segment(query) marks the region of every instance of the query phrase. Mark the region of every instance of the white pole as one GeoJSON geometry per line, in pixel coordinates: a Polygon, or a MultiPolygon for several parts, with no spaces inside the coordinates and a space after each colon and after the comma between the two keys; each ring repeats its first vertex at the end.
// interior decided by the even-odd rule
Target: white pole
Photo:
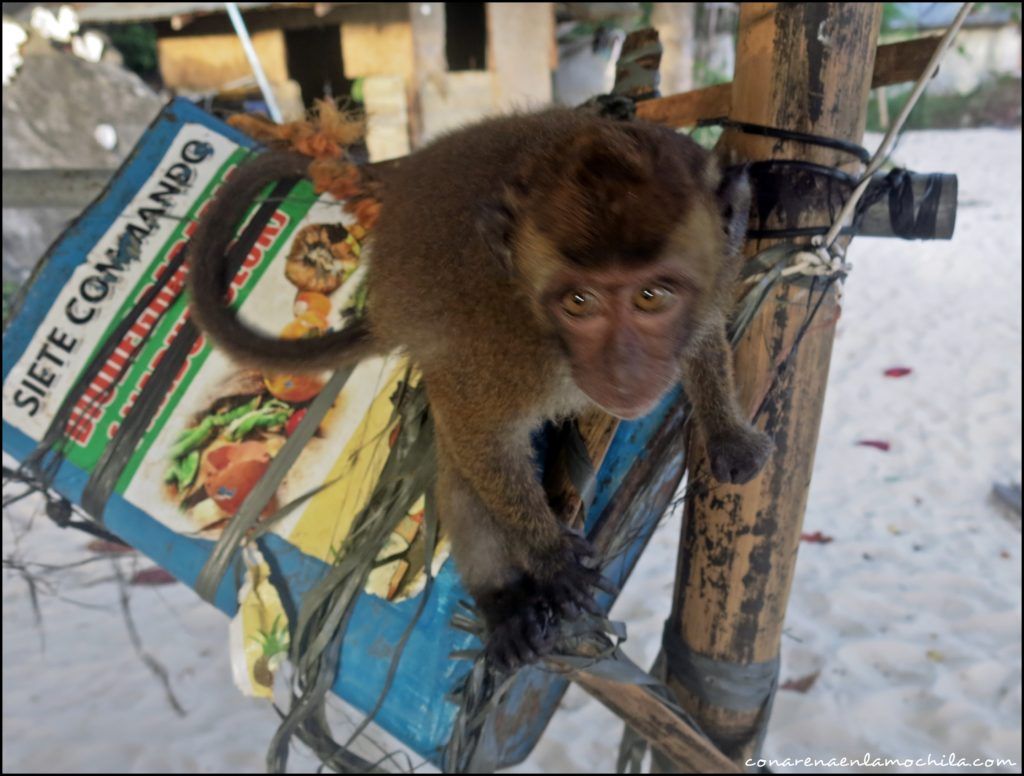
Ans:
{"type": "Polygon", "coordinates": [[[283,121],[281,113],[254,48],[246,26],[236,3],[228,2],[225,6],[233,27],[240,40],[270,114],[274,122],[279,124],[283,121]]]}

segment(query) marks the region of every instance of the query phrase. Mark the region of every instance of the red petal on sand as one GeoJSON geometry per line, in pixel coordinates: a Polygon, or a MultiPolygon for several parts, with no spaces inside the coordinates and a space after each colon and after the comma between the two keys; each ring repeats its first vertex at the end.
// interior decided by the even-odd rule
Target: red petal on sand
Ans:
{"type": "Polygon", "coordinates": [[[98,554],[119,554],[130,553],[136,551],[131,546],[111,541],[97,539],[87,543],[87,549],[98,554]]]}
{"type": "Polygon", "coordinates": [[[786,681],[780,685],[780,689],[794,691],[801,693],[806,693],[813,685],[819,677],[820,671],[797,679],[791,679],[786,681]]]}
{"type": "Polygon", "coordinates": [[[826,544],[831,542],[835,539],[832,536],[823,534],[820,530],[812,533],[801,533],[801,540],[810,543],[826,544]]]}
{"type": "Polygon", "coordinates": [[[884,376],[892,378],[899,378],[911,374],[913,370],[907,367],[894,367],[884,370],[884,376]]]}
{"type": "Polygon", "coordinates": [[[872,447],[882,451],[888,452],[891,446],[888,441],[880,440],[858,440],[856,444],[862,446],[872,447]]]}
{"type": "Polygon", "coordinates": [[[140,570],[134,574],[129,583],[133,585],[146,586],[153,586],[169,584],[177,582],[176,578],[164,569],[156,567],[140,570]]]}

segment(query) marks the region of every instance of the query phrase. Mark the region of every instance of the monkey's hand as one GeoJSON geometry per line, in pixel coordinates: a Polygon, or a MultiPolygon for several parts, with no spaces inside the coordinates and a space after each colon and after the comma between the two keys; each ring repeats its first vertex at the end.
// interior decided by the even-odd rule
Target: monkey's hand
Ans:
{"type": "Polygon", "coordinates": [[[748,425],[735,425],[710,436],[707,442],[707,451],[712,473],[719,482],[741,484],[748,482],[762,469],[774,447],[773,443],[767,435],[748,425]]]}
{"type": "Polygon", "coordinates": [[[549,655],[556,648],[560,620],[575,618],[582,609],[597,615],[600,611],[593,597],[593,587],[608,588],[599,571],[585,564],[594,555],[593,546],[584,538],[565,528],[561,544],[556,552],[535,565],[541,570],[536,574],[524,573],[513,583],[493,593],[477,597],[477,602],[485,617],[489,633],[485,649],[488,661],[500,671],[510,672],[549,655]]]}

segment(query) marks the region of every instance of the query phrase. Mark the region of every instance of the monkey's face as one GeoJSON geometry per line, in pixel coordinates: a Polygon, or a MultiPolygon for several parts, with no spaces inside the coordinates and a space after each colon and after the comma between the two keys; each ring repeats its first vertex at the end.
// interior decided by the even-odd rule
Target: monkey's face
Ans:
{"type": "Polygon", "coordinates": [[[671,262],[658,262],[642,269],[628,268],[580,271],[565,269],[553,277],[543,298],[548,319],[552,321],[569,359],[574,380],[582,392],[608,413],[624,419],[635,418],[647,413],[680,378],[681,352],[687,341],[695,291],[689,279],[671,262]]]}
{"type": "MultiPolygon", "coordinates": [[[[642,240],[624,241],[619,234],[607,234],[582,246],[565,238],[555,242],[531,219],[524,219],[516,244],[513,262],[540,319],[553,329],[567,357],[575,384],[588,398],[610,414],[627,420],[647,414],[681,377],[683,352],[696,331],[704,325],[712,296],[720,281],[723,251],[720,222],[713,207],[698,199],[676,221],[642,240]],[[656,246],[643,251],[636,246],[656,246]]],[[[601,233],[585,227],[585,233],[601,233]]]]}
{"type": "MultiPolygon", "coordinates": [[[[575,384],[593,402],[612,415],[628,420],[647,414],[681,377],[683,351],[697,329],[703,326],[712,296],[720,282],[723,253],[721,223],[713,206],[697,198],[669,224],[656,223],[654,229],[635,229],[639,239],[623,239],[620,233],[604,233],[580,217],[578,231],[556,240],[531,217],[522,221],[512,260],[539,317],[553,329],[568,359],[575,384]],[[582,233],[586,241],[573,240],[582,233]]],[[[604,212],[592,210],[594,222],[604,218],[604,212]]]]}
{"type": "Polygon", "coordinates": [[[566,353],[577,388],[607,412],[623,418],[635,418],[649,411],[681,376],[683,350],[696,331],[703,328],[726,295],[735,248],[745,228],[750,196],[745,174],[725,180],[714,158],[691,141],[659,127],[621,123],[595,123],[541,156],[508,185],[481,231],[491,249],[519,280],[525,297],[544,324],[553,328],[566,353]]]}

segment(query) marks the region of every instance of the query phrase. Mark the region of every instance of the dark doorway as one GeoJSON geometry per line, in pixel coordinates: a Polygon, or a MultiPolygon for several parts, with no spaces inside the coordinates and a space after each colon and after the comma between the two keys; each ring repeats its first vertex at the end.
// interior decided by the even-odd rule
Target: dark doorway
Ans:
{"type": "Polygon", "coordinates": [[[284,31],[287,56],[287,65],[290,77],[300,84],[304,106],[310,107],[315,99],[326,97],[335,99],[350,97],[352,82],[345,78],[341,46],[340,28],[336,26],[324,26],[284,31]]]}
{"type": "Polygon", "coordinates": [[[446,35],[446,53],[449,71],[482,70],[487,68],[486,56],[487,36],[485,3],[460,3],[445,3],[446,35]]]}

